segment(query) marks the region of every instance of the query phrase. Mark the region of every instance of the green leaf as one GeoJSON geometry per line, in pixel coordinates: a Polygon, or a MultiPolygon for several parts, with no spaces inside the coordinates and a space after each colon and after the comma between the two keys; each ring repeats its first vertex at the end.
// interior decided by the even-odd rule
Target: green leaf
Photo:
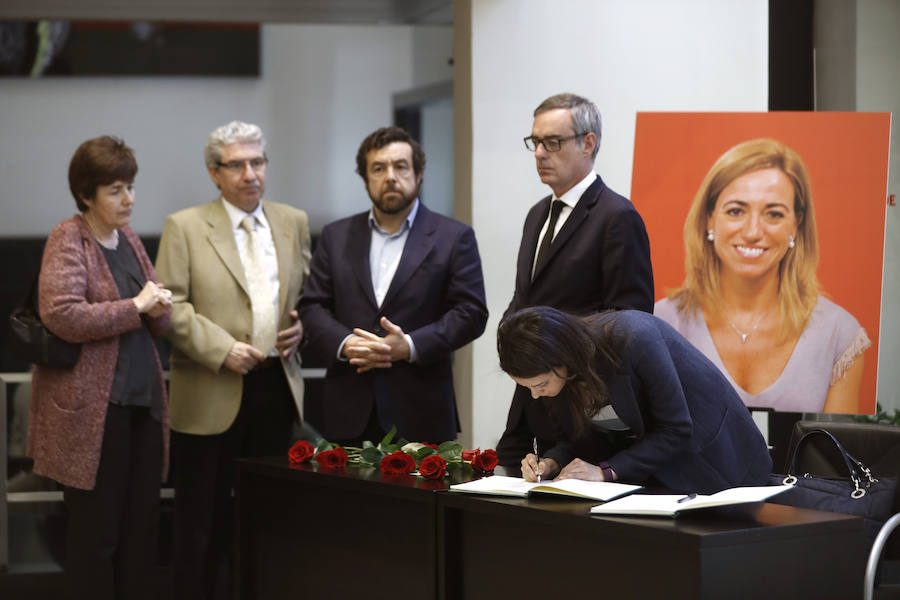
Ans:
{"type": "Polygon", "coordinates": [[[438,446],[438,452],[441,453],[447,451],[453,450],[457,450],[461,453],[463,449],[462,444],[456,441],[445,441],[438,446]]]}
{"type": "Polygon", "coordinates": [[[876,411],[874,415],[858,415],[853,418],[855,422],[872,423],[883,423],[887,424],[900,425],[900,410],[894,410],[892,414],[885,411],[883,406],[879,403],[876,403],[876,411]]]}
{"type": "Polygon", "coordinates": [[[417,465],[422,459],[435,453],[434,449],[427,446],[425,446],[410,454],[416,459],[417,465]]]}
{"type": "Polygon", "coordinates": [[[323,438],[317,438],[315,446],[315,450],[317,453],[320,452],[330,450],[332,449],[332,444],[323,438]]]}
{"type": "Polygon", "coordinates": [[[384,444],[383,442],[378,445],[378,449],[385,454],[389,454],[394,452],[400,449],[397,444],[384,444]]]}
{"type": "Polygon", "coordinates": [[[361,450],[360,457],[360,461],[367,464],[376,465],[380,464],[381,459],[385,456],[385,453],[372,445],[361,450]]]}
{"type": "Polygon", "coordinates": [[[367,440],[363,442],[362,447],[364,449],[370,447],[375,447],[375,446],[372,441],[367,440]]]}
{"type": "Polygon", "coordinates": [[[395,425],[394,425],[381,441],[381,445],[386,446],[390,444],[393,438],[397,434],[397,429],[395,425]]]}
{"type": "Polygon", "coordinates": [[[449,463],[462,461],[462,454],[463,448],[461,444],[454,441],[446,442],[439,445],[438,454],[444,458],[449,463]]]}

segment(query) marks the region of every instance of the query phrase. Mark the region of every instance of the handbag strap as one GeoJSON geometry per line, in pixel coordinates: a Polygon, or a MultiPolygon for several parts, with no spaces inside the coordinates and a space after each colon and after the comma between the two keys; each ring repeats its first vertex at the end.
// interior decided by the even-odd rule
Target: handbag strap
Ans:
{"type": "Polygon", "coordinates": [[[871,474],[869,469],[864,463],[847,452],[843,446],[833,434],[823,429],[813,429],[804,434],[798,442],[791,456],[789,474],[796,477],[797,469],[797,463],[800,452],[803,447],[812,436],[819,436],[824,435],[832,441],[841,454],[849,473],[850,478],[853,482],[856,489],[854,492],[855,495],[858,491],[861,496],[864,492],[860,489],[861,479],[860,472],[867,478],[866,487],[868,487],[879,480],[871,474]]]}
{"type": "Polygon", "coordinates": [[[34,275],[27,294],[20,305],[20,308],[35,315],[39,315],[38,298],[39,279],[40,275],[40,269],[34,274],[34,275]]]}

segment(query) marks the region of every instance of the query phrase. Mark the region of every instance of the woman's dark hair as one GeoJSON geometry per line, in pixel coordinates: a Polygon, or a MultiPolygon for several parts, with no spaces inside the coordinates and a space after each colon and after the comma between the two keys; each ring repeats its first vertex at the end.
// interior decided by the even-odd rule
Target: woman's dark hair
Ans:
{"type": "Polygon", "coordinates": [[[133,152],[120,138],[105,135],[82,142],[74,154],[69,164],[69,186],[80,212],[88,211],[88,207],[82,199],[94,199],[98,186],[109,185],[117,181],[133,182],[138,169],[133,152]]]}
{"type": "Polygon", "coordinates": [[[619,363],[618,342],[611,332],[611,323],[598,321],[595,317],[580,318],[549,307],[538,306],[521,310],[505,318],[497,328],[497,347],[501,369],[509,375],[520,378],[532,378],[565,366],[568,373],[567,394],[577,433],[582,434],[592,418],[601,408],[609,403],[607,387],[596,368],[604,363],[615,368],[619,363]]]}

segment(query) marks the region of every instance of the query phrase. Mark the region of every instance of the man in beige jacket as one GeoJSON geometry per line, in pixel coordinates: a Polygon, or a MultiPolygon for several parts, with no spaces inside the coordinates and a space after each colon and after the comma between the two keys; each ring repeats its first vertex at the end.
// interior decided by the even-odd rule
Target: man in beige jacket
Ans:
{"type": "Polygon", "coordinates": [[[283,454],[289,447],[292,424],[301,409],[303,385],[297,348],[303,332],[295,307],[309,270],[310,240],[306,213],[288,205],[262,201],[267,177],[267,160],[262,132],[258,126],[235,121],[212,131],[203,150],[209,175],[222,194],[212,202],[177,212],[166,219],[157,258],[157,273],[173,295],[170,372],[170,411],[175,499],[174,585],[176,598],[200,599],[230,597],[231,491],[235,457],[283,454]]]}

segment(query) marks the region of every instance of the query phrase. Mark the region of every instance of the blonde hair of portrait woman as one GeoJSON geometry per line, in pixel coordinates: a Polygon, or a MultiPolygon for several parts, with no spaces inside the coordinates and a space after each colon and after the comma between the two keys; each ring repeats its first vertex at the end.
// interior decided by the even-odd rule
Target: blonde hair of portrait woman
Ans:
{"type": "MultiPolygon", "coordinates": [[[[694,198],[684,226],[685,279],[681,287],[670,292],[667,300],[658,301],[656,314],[671,323],[698,346],[729,375],[746,403],[802,412],[856,412],[863,367],[863,351],[871,345],[864,331],[851,315],[822,296],[816,275],[819,251],[810,178],[801,157],[789,147],[773,139],[753,139],[739,144],[726,151],[711,167],[694,198]],[[837,343],[827,383],[820,394],[799,384],[786,401],[763,396],[786,372],[799,341],[812,322],[824,338],[837,343]],[[706,336],[688,321],[698,315],[705,321],[714,349],[693,338],[706,336]],[[837,326],[840,337],[828,332],[837,326]]],[[[799,375],[815,379],[808,369],[799,375]]]]}

